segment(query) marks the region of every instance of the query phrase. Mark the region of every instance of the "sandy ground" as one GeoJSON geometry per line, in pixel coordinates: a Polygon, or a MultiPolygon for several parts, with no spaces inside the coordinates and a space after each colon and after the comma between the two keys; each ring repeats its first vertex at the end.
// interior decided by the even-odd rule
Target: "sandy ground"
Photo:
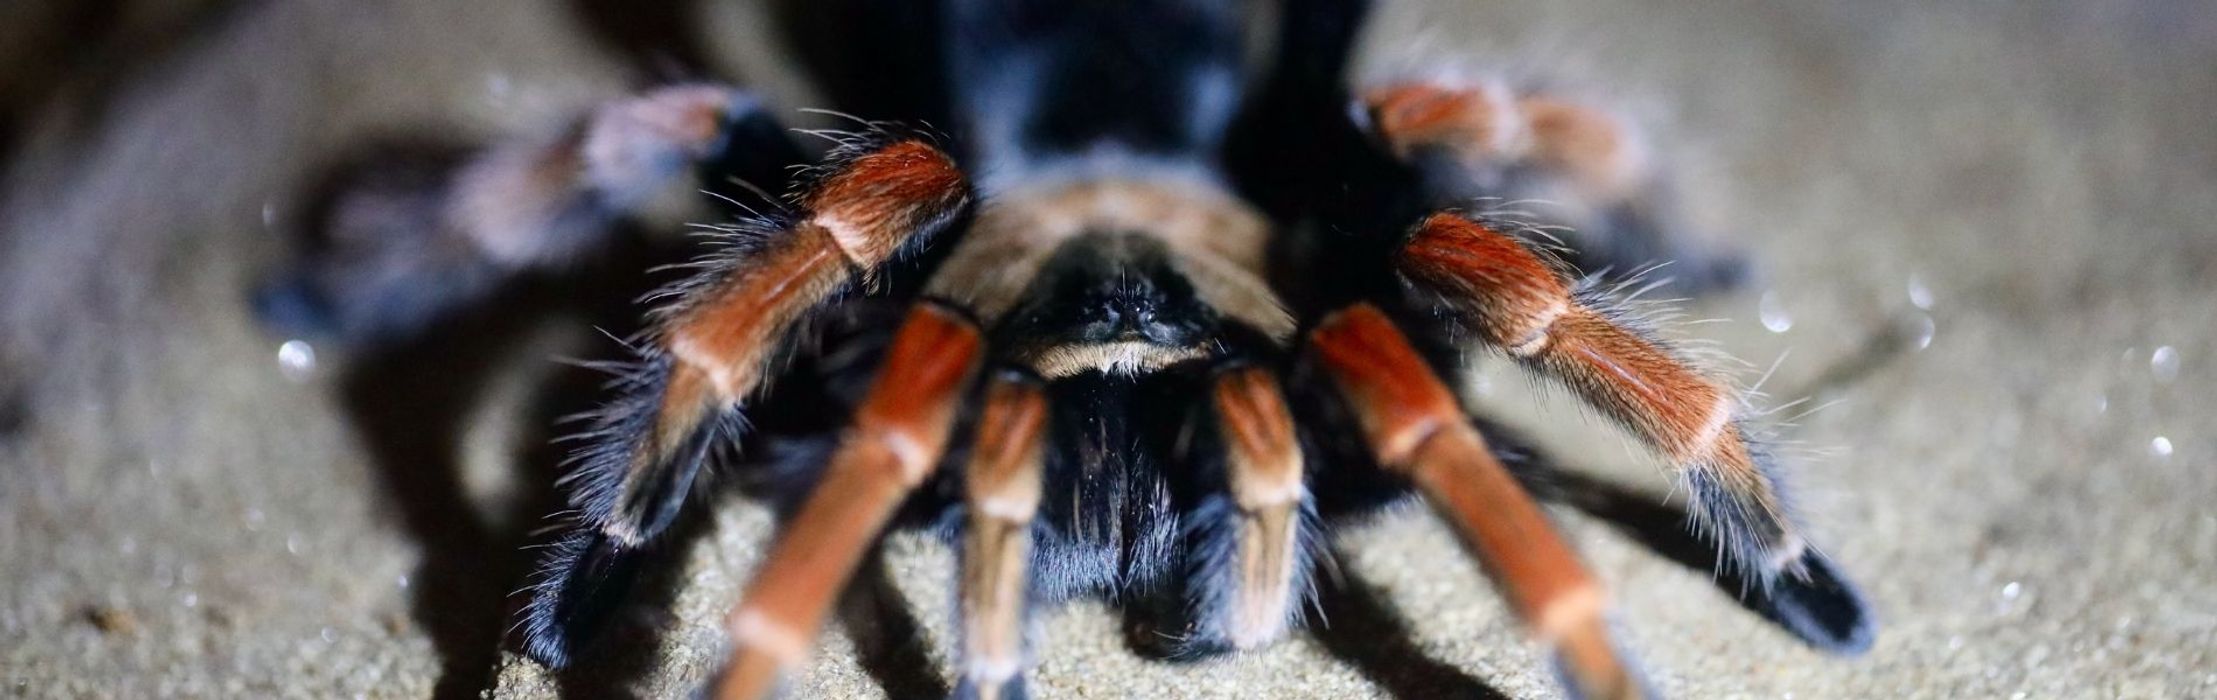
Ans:
{"type": "MultiPolygon", "coordinates": [[[[1863,582],[1885,626],[1870,654],[1845,660],[1810,652],[1743,611],[1698,573],[1659,558],[1600,524],[1564,513],[1570,535],[1615,588],[1624,627],[1662,691],[1681,697],[2217,697],[2217,446],[2217,324],[2209,309],[2217,263],[2217,8],[2187,3],[1669,3],[1575,0],[1538,7],[1395,7],[1379,35],[1472,62],[1556,76],[1652,118],[1696,221],[1753,250],[1767,278],[1756,290],[1697,304],[1695,316],[1733,319],[1689,329],[1774,374],[1764,386],[1782,399],[1808,398],[1788,435],[1807,453],[1802,488],[1825,549],[1863,582]]],[[[538,127],[625,85],[623,67],[552,4],[299,1],[245,5],[112,79],[94,101],[33,117],[0,188],[0,689],[26,697],[339,697],[676,695],[708,671],[718,639],[713,622],[736,593],[770,523],[760,508],[728,498],[614,635],[620,650],[560,679],[497,650],[507,594],[550,472],[534,401],[562,371],[549,358],[595,341],[573,316],[516,312],[478,320],[486,334],[517,340],[436,345],[396,358],[349,358],[333,347],[290,367],[243,310],[244,289],[273,263],[304,180],[371,135],[418,132],[475,135],[538,127]]],[[[1556,692],[1483,580],[1427,515],[1408,512],[1338,542],[1350,590],[1324,604],[1334,632],[1202,666],[1159,665],[1127,652],[1110,612],[1084,605],[1049,614],[1034,688],[1044,697],[1547,697],[1556,692]]],[[[907,696],[944,690],[951,558],[941,546],[898,536],[799,686],[803,697],[907,696]]],[[[1664,493],[1657,466],[1568,404],[1503,373],[1477,389],[1576,465],[1664,493]]],[[[715,59],[755,76],[776,68],[745,57],[776,47],[735,39],[715,59]]],[[[750,9],[716,6],[710,36],[749,36],[750,9]]]]}

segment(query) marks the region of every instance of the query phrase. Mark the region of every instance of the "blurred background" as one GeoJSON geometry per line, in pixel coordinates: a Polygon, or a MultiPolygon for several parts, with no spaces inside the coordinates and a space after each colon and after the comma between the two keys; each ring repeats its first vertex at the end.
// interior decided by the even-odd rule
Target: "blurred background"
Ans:
{"type": "MultiPolygon", "coordinates": [[[[282,260],[311,184],[346,155],[395,136],[473,140],[552,131],[596,102],[677,73],[719,76],[760,91],[786,109],[836,104],[811,79],[873,80],[841,64],[838,14],[731,0],[659,3],[285,0],[14,0],[0,5],[0,693],[30,697],[515,697],[679,694],[714,666],[717,616],[733,599],[771,521],[757,506],[727,497],[614,634],[623,651],[558,678],[500,649],[506,606],[553,475],[542,396],[576,377],[554,359],[602,345],[564,290],[540,290],[431,342],[369,357],[268,332],[246,310],[247,290],[282,260]]],[[[1661,559],[1603,525],[1565,512],[1561,521],[1616,592],[1626,635],[1663,691],[1679,697],[2217,697],[2217,372],[2217,126],[2217,4],[2202,2],[1823,2],[1559,0],[1538,3],[1388,2],[1369,32],[1373,65],[1424,57],[1549,77],[1638,115],[1672,164],[1691,221],[1753,255],[1761,283],[1692,305],[1693,317],[1726,319],[1686,329],[1749,362],[1785,409],[1818,542],[1865,586],[1883,625],[1875,648],[1859,659],[1820,656],[1744,612],[1700,573],[1661,559]]],[[[1264,652],[1190,668],[1143,661],[1126,649],[1112,613],[1082,604],[1049,616],[1034,688],[1044,697],[1550,697],[1549,674],[1446,532],[1421,513],[1400,513],[1337,542],[1352,591],[1322,604],[1336,635],[1300,636],[1264,652]]],[[[935,543],[900,535],[849,602],[801,696],[901,697],[945,691],[952,557],[935,543]]],[[[1665,495],[1659,467],[1581,411],[1511,373],[1486,373],[1475,391],[1579,468],[1665,495]]]]}

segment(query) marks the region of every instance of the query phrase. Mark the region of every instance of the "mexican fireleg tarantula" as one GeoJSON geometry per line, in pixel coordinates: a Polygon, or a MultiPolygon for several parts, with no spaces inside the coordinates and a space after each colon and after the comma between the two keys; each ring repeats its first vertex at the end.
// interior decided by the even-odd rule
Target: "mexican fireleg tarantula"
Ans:
{"type": "Polygon", "coordinates": [[[1340,82],[1363,10],[1358,3],[1286,0],[1272,69],[1247,70],[1238,2],[1191,0],[1107,3],[951,0],[940,11],[946,136],[879,122],[832,136],[837,146],[804,170],[802,148],[753,100],[720,86],[667,87],[602,107],[563,139],[490,149],[423,181],[364,183],[323,213],[329,236],[261,303],[278,318],[311,319],[356,340],[403,334],[507,277],[601,250],[624,213],[695,169],[711,191],[743,198],[731,181],[789,185],[790,197],[759,212],[737,211],[684,281],[653,297],[650,329],[584,442],[566,486],[573,509],[520,621],[525,651],[551,666],[563,666],[606,610],[640,549],[671,524],[706,462],[756,471],[792,497],[782,532],[728,622],[733,655],[715,683],[721,698],[759,697],[806,659],[828,610],[881,532],[897,523],[933,529],[960,545],[961,695],[1020,695],[1031,609],[1094,594],[1152,611],[1164,656],[1188,658],[1267,645],[1285,633],[1309,593],[1325,529],[1417,493],[1456,529],[1582,698],[1648,696],[1634,664],[1609,639],[1606,596],[1525,490],[1576,502],[1540,457],[1467,411],[1457,393],[1465,350],[1487,346],[1564,385],[1670,460],[1692,500],[1687,519],[1719,547],[1721,584],[1814,646],[1854,652],[1872,633],[1860,596],[1803,538],[1738,392],[1694,369],[1592,280],[1670,260],[1679,290],[1734,284],[1739,266],[1667,236],[1656,179],[1636,137],[1611,115],[1543,92],[1430,76],[1347,89],[1340,82]],[[1462,206],[1526,196],[1553,199],[1578,231],[1561,251],[1534,241],[1534,229],[1462,206]]]}

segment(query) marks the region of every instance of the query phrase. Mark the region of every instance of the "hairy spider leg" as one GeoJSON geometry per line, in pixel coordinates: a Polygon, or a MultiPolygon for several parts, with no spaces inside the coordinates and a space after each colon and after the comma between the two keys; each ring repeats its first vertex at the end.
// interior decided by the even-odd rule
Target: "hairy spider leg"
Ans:
{"type": "Polygon", "coordinates": [[[1582,565],[1533,500],[1494,456],[1445,386],[1382,311],[1362,303],[1329,316],[1312,332],[1310,345],[1323,369],[1338,384],[1381,466],[1407,477],[1440,515],[1453,525],[1536,637],[1555,653],[1569,689],[1584,699],[1652,697],[1631,663],[1610,642],[1606,619],[1607,601],[1603,585],[1582,565]]]}
{"type": "Polygon", "coordinates": [[[1021,696],[1021,675],[1025,665],[1025,623],[1028,614],[1032,548],[1031,529],[1041,501],[1047,409],[1046,398],[1038,379],[1021,371],[1004,371],[990,384],[976,429],[976,441],[965,474],[964,504],[967,511],[967,524],[961,552],[962,687],[956,695],[987,700],[1021,696]]]}
{"type": "Polygon", "coordinates": [[[1505,426],[1476,418],[1472,421],[1495,455],[1535,497],[1544,502],[1566,505],[1605,521],[1625,536],[1642,543],[1655,552],[1697,572],[1714,575],[1713,585],[1749,610],[1769,620],[1817,650],[1853,655],[1867,650],[1875,638],[1875,624],[1862,593],[1824,557],[1808,558],[1803,577],[1776,577],[1725,565],[1725,554],[1700,533],[1685,528],[1693,513],[1656,495],[1572,471],[1505,426]]]}
{"type": "Polygon", "coordinates": [[[968,205],[970,188],[950,158],[922,139],[877,131],[853,137],[802,178],[795,197],[798,211],[765,216],[731,232],[722,251],[699,261],[690,279],[660,294],[654,328],[634,347],[642,357],[613,386],[619,395],[595,414],[563,484],[575,513],[572,533],[550,551],[522,616],[526,651],[535,658],[556,668],[567,663],[579,623],[588,626],[604,573],[618,568],[622,557],[655,536],[676,519],[701,468],[714,450],[732,446],[744,426],[740,406],[761,388],[803,321],[845,294],[905,250],[922,247],[968,205]]]}
{"type": "Polygon", "coordinates": [[[457,159],[388,159],[360,164],[308,215],[311,236],[292,266],[256,292],[255,307],[265,321],[290,331],[332,335],[348,343],[374,344],[406,340],[458,309],[484,300],[509,280],[533,271],[558,271],[609,247],[623,229],[618,222],[700,169],[716,171],[734,143],[743,141],[750,157],[786,165],[798,157],[781,133],[762,138],[763,124],[776,124],[750,95],[718,84],[685,84],[658,88],[602,104],[555,137],[521,138],[493,145],[457,159]]]}
{"type": "Polygon", "coordinates": [[[1683,291],[1698,292],[1735,286],[1747,276],[1746,263],[1736,255],[1708,250],[1679,231],[1667,180],[1656,166],[1646,139],[1630,122],[1608,111],[1544,92],[1518,92],[1498,80],[1388,82],[1363,90],[1358,115],[1385,151],[1416,169],[1420,186],[1434,206],[1461,206],[1474,198],[1554,200],[1545,212],[1567,215],[1577,244],[1569,253],[1582,271],[1628,279],[1668,262],[1657,274],[1683,291]]]}
{"type": "Polygon", "coordinates": [[[636,383],[643,389],[601,414],[578,468],[568,478],[573,503],[586,519],[623,545],[635,546],[670,523],[709,447],[734,437],[726,433],[737,424],[737,408],[762,386],[799,321],[862,281],[905,248],[923,244],[957,215],[969,202],[968,184],[951,159],[926,142],[914,139],[865,138],[836,151],[798,198],[802,212],[732,244],[726,253],[703,260],[695,277],[664,293],[672,300],[660,308],[642,369],[653,376],[636,383]]]}
{"type": "Polygon", "coordinates": [[[1718,540],[1731,562],[1766,580],[1777,574],[1801,575],[1813,555],[1793,522],[1790,506],[1778,484],[1779,467],[1760,446],[1748,440],[1741,398],[1727,385],[1698,373],[1661,339],[1615,322],[1604,311],[1605,299],[1575,295],[1559,273],[1523,243],[1459,214],[1439,213],[1416,225],[1395,262],[1411,285],[1429,295],[1471,330],[1478,341],[1499,349],[1533,370],[1559,381],[1671,461],[1693,497],[1696,520],[1718,540]]]}
{"type": "Polygon", "coordinates": [[[734,649],[716,685],[716,697],[733,700],[763,697],[775,688],[785,673],[806,663],[825,617],[857,567],[903,500],[935,470],[942,456],[961,401],[983,357],[983,340],[975,323],[955,309],[928,302],[916,306],[897,333],[880,372],[820,479],[798,512],[784,526],[726,623],[734,649]]]}

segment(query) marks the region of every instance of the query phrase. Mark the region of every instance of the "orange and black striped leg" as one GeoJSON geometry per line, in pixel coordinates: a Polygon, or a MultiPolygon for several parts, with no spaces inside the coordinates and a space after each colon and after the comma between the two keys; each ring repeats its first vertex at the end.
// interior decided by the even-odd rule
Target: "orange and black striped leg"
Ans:
{"type": "MultiPolygon", "coordinates": [[[[652,333],[638,346],[643,361],[618,382],[619,397],[596,414],[572,472],[563,479],[580,527],[608,540],[607,544],[557,550],[600,551],[614,557],[656,535],[676,518],[699,469],[714,448],[732,443],[742,424],[739,409],[774,371],[774,360],[803,318],[843,294],[902,250],[923,243],[966,205],[970,189],[950,158],[921,140],[884,137],[852,141],[821,168],[797,198],[802,211],[781,221],[760,222],[759,240],[741,241],[720,257],[703,261],[693,279],[666,293],[652,333]]],[[[607,564],[591,558],[551,558],[522,620],[527,651],[543,662],[560,666],[573,642],[564,628],[593,584],[588,573],[607,564]]]]}
{"type": "Polygon", "coordinates": [[[1627,279],[1667,262],[1657,274],[1682,291],[1693,292],[1736,286],[1747,276],[1745,261],[1736,254],[1720,253],[1679,233],[1666,180],[1654,165],[1644,139],[1628,121],[1606,111],[1547,94],[1518,94],[1500,83],[1481,81],[1462,84],[1415,82],[1387,84],[1367,91],[1362,97],[1371,134],[1396,158],[1414,167],[1427,197],[1438,206],[1463,206],[1473,198],[1546,200],[1545,223],[1569,225],[1570,256],[1581,270],[1627,279]]]}
{"type": "Polygon", "coordinates": [[[1440,515],[1457,529],[1466,545],[1500,586],[1516,614],[1555,655],[1569,690],[1585,699],[1652,697],[1633,666],[1612,644],[1607,628],[1605,591],[1550,524],[1538,506],[1496,458],[1463,413],[1453,395],[1383,313],[1365,303],[1335,313],[1314,330],[1309,341],[1320,366],[1335,381],[1360,425],[1378,464],[1409,479],[1440,515]]]}
{"type": "Polygon", "coordinates": [[[962,632],[962,680],[955,696],[985,700],[1021,697],[1033,522],[1041,501],[1044,438],[1047,408],[1043,390],[1036,379],[1012,373],[997,378],[988,389],[977,429],[977,439],[965,476],[965,504],[968,511],[960,589],[962,632]]]}
{"type": "Polygon", "coordinates": [[[932,473],[941,458],[956,412],[982,357],[982,339],[974,323],[950,308],[926,303],[912,311],[890,346],[883,366],[821,478],[797,513],[786,523],[727,623],[734,651],[716,684],[716,696],[728,700],[764,697],[777,686],[784,674],[805,664],[828,611],[901,502],[932,473]]]}
{"type": "Polygon", "coordinates": [[[1699,373],[1670,346],[1629,320],[1612,317],[1606,297],[1574,291],[1558,272],[1524,244],[1476,220],[1441,212],[1419,223],[1399,253],[1397,268],[1414,289],[1463,323],[1478,340],[1501,349],[1527,366],[1558,380],[1673,462],[1692,495],[1696,519],[1717,539],[1732,562],[1765,580],[1778,573],[1799,574],[1812,554],[1792,521],[1789,505],[1778,486],[1777,466],[1759,445],[1749,440],[1741,397],[1727,385],[1699,373]]]}
{"type": "MultiPolygon", "coordinates": [[[[379,150],[379,159],[353,164],[339,171],[304,217],[301,255],[285,272],[258,292],[254,303],[264,320],[287,331],[332,336],[347,342],[366,344],[406,340],[456,310],[484,300],[511,279],[531,270],[556,270],[611,247],[618,237],[619,220],[692,179],[692,166],[719,157],[736,131],[769,119],[748,96],[721,85],[686,85],[661,88],[603,104],[557,136],[517,139],[470,153],[402,146],[379,150]]],[[[793,158],[793,146],[780,134],[764,135],[749,129],[748,157],[781,161],[793,158]]]]}
{"type": "Polygon", "coordinates": [[[733,422],[732,412],[759,388],[774,369],[772,360],[800,320],[892,259],[896,252],[934,234],[968,202],[969,187],[951,159],[927,143],[911,139],[858,145],[823,167],[823,175],[800,196],[804,212],[722,257],[703,261],[696,277],[672,290],[645,352],[647,360],[637,391],[602,414],[577,470],[568,477],[573,503],[590,522],[623,545],[636,545],[668,524],[708,449],[718,442],[717,428],[733,422]]]}

